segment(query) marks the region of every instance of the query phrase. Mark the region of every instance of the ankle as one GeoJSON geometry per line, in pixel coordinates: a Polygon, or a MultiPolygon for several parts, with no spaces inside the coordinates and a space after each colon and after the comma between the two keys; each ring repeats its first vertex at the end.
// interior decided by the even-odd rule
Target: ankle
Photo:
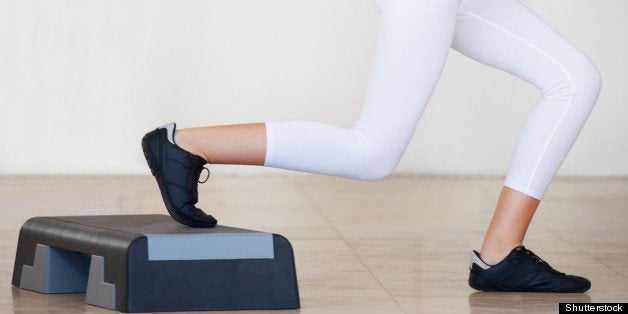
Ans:
{"type": "Polygon", "coordinates": [[[486,264],[491,265],[495,265],[502,261],[505,257],[509,255],[512,250],[517,247],[522,245],[522,243],[518,243],[510,245],[502,245],[498,247],[482,247],[480,253],[480,257],[486,264]]]}
{"type": "Polygon", "coordinates": [[[202,157],[205,161],[209,162],[209,160],[205,154],[197,147],[193,137],[188,134],[190,133],[185,130],[177,130],[174,135],[175,145],[184,150],[192,154],[202,157]]]}

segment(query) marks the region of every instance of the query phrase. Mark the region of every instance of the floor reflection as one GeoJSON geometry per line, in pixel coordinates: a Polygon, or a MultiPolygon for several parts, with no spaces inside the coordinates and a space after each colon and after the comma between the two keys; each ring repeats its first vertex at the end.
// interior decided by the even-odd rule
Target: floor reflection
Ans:
{"type": "Polygon", "coordinates": [[[559,303],[591,303],[591,297],[585,293],[535,293],[513,292],[475,292],[470,294],[468,300],[471,314],[490,313],[518,312],[541,313],[558,313],[559,303]]]}
{"type": "MultiPolygon", "coordinates": [[[[11,287],[11,301],[14,314],[52,313],[57,314],[73,313],[96,314],[103,314],[122,313],[95,306],[84,303],[85,293],[61,294],[46,294],[22,289],[15,287],[11,287]]],[[[201,313],[224,314],[240,314],[251,313],[251,311],[214,311],[200,312],[169,312],[172,313],[201,313]]],[[[301,313],[300,309],[294,310],[268,311],[254,311],[255,314],[274,314],[278,313],[285,314],[297,314],[301,313]]],[[[4,308],[0,308],[0,313],[5,313],[4,308]]],[[[144,312],[144,314],[150,314],[155,312],[144,312]]],[[[3,307],[9,305],[0,303],[3,307]]]]}

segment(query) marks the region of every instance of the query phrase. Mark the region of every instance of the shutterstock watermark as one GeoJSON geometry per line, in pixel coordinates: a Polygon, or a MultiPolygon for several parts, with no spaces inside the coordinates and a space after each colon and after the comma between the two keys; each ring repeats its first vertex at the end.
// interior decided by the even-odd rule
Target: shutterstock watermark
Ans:
{"type": "Polygon", "coordinates": [[[577,313],[628,313],[628,303],[559,303],[559,314],[568,313],[572,314],[577,313]]]}

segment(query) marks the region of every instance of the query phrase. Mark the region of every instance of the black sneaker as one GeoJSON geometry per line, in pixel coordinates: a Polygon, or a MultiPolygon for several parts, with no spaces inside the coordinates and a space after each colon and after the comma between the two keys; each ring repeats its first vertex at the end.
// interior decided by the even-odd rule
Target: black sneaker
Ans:
{"type": "Polygon", "coordinates": [[[171,217],[180,223],[191,227],[206,228],[215,227],[217,223],[216,219],[210,215],[205,214],[202,210],[194,207],[198,200],[197,188],[199,182],[199,178],[206,162],[204,158],[190,153],[177,146],[174,142],[175,123],[170,123],[146,134],[141,141],[144,154],[152,173],[155,177],[161,192],[164,203],[171,217]]]}
{"type": "Polygon", "coordinates": [[[488,265],[481,260],[477,251],[473,251],[471,255],[470,268],[469,285],[476,290],[488,291],[533,292],[584,292],[590,289],[591,283],[588,279],[559,272],[552,268],[548,263],[544,261],[532,252],[523,246],[519,246],[512,250],[506,258],[497,264],[492,266],[488,265]]]}

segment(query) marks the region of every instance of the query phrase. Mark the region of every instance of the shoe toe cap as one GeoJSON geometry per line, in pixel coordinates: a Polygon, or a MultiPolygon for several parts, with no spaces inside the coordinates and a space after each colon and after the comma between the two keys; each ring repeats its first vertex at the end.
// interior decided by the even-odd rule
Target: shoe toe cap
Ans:
{"type": "Polygon", "coordinates": [[[591,281],[586,278],[578,276],[571,275],[567,275],[567,281],[568,283],[565,288],[566,292],[584,292],[590,289],[591,287],[591,281]]]}
{"type": "Polygon", "coordinates": [[[181,214],[184,225],[185,224],[192,227],[209,228],[216,226],[217,220],[212,216],[207,214],[200,209],[190,204],[185,204],[187,205],[182,206],[178,212],[181,214]]]}

